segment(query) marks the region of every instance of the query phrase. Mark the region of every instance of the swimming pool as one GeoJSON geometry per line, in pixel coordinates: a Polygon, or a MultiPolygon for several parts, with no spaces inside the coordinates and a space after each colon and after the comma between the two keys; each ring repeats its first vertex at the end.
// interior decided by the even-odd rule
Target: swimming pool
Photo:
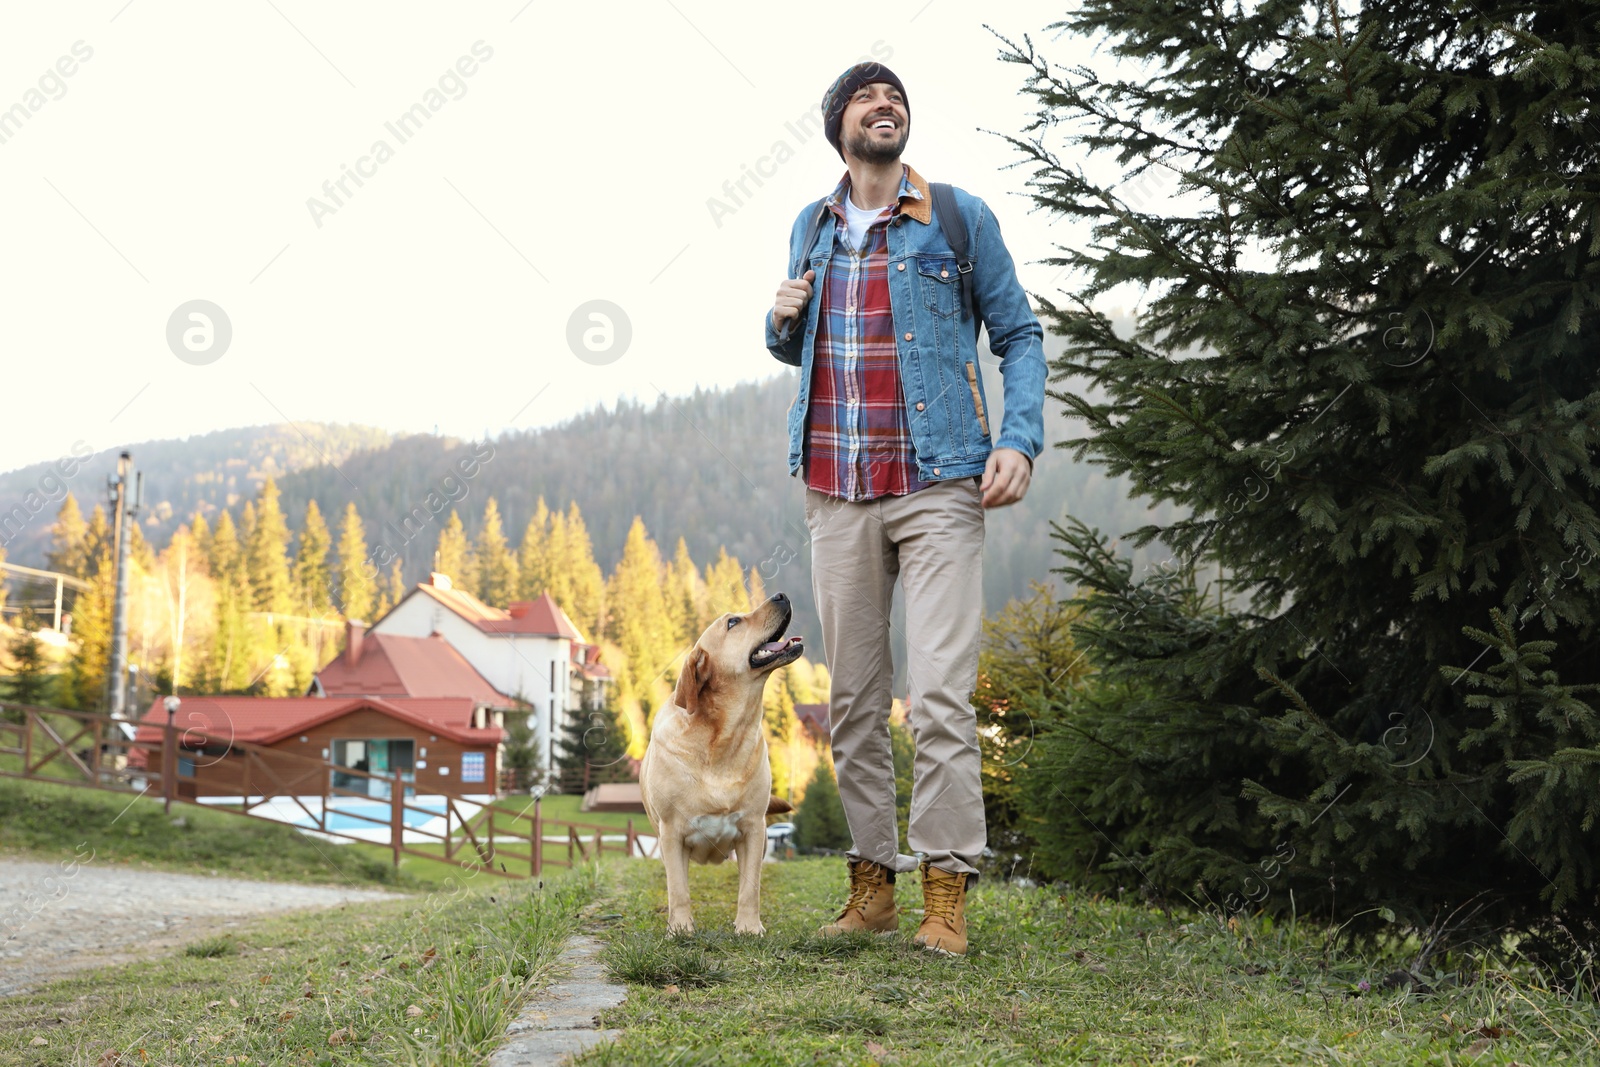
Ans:
{"type": "MultiPolygon", "coordinates": [[[[392,809],[389,802],[348,801],[342,799],[337,801],[337,807],[330,807],[326,814],[326,829],[338,831],[380,829],[391,825],[392,809]]],[[[443,802],[433,802],[408,800],[401,817],[407,827],[418,828],[446,814],[443,802]]],[[[316,825],[309,817],[304,815],[295,823],[305,826],[316,825]]]]}

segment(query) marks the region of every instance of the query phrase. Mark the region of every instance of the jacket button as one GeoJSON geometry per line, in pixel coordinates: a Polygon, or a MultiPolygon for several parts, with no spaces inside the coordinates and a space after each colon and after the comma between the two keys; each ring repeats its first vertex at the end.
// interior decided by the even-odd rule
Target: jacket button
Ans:
{"type": "Polygon", "coordinates": [[[936,466],[933,470],[934,475],[938,475],[941,473],[941,469],[936,466]]]}
{"type": "Polygon", "coordinates": [[[948,271],[942,268],[939,275],[943,278],[948,278],[948,271]]]}
{"type": "Polygon", "coordinates": [[[913,340],[913,335],[910,331],[904,334],[904,340],[909,341],[913,340]]]}
{"type": "Polygon", "coordinates": [[[905,265],[903,262],[897,265],[897,271],[905,271],[905,265]]]}
{"type": "Polygon", "coordinates": [[[920,411],[924,410],[925,406],[923,402],[918,402],[916,405],[916,410],[920,411]]]}

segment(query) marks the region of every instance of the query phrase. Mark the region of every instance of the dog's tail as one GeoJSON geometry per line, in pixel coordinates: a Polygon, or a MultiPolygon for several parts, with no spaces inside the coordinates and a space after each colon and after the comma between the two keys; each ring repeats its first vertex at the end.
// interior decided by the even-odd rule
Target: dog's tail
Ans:
{"type": "Polygon", "coordinates": [[[772,795],[769,799],[766,812],[768,815],[789,813],[795,810],[792,804],[786,800],[772,795]]]}

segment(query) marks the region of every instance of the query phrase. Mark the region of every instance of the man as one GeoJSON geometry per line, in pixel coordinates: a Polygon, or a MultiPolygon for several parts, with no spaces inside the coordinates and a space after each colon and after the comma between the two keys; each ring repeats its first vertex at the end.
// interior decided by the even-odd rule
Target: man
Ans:
{"type": "Polygon", "coordinates": [[[917,858],[899,854],[891,747],[887,728],[892,672],[889,617],[894,581],[899,577],[905,601],[911,721],[916,743],[915,782],[908,831],[909,847],[920,853],[925,912],[915,942],[939,954],[967,951],[965,899],[986,839],[973,695],[981,630],[984,510],[1022,499],[1041,445],[1045,371],[1041,326],[1029,307],[994,217],[980,198],[952,190],[971,259],[968,292],[927,183],[900,159],[909,135],[909,104],[901,80],[879,63],[854,65],[829,87],[822,102],[826,135],[849,169],[829,198],[802,211],[790,235],[789,278],[781,283],[766,323],[766,345],[780,361],[800,367],[799,390],[788,417],[790,474],[804,470],[815,591],[831,679],[831,741],[840,794],[853,839],[846,907],[820,933],[897,929],[894,875],[918,868],[917,858]],[[1004,378],[1003,420],[992,442],[975,341],[980,318],[1004,378]]]}

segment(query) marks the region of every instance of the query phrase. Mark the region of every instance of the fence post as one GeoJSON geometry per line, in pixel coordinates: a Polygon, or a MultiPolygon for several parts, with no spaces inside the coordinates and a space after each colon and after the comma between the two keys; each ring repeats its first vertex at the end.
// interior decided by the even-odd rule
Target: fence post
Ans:
{"type": "Polygon", "coordinates": [[[175,726],[169,715],[169,721],[165,724],[162,751],[162,791],[165,811],[170,814],[170,806],[175,790],[175,780],[177,771],[176,732],[175,726]]]}
{"type": "Polygon", "coordinates": [[[91,722],[93,744],[91,762],[91,767],[94,785],[98,786],[102,784],[101,751],[103,742],[103,720],[97,716],[91,722]]]}
{"type": "Polygon", "coordinates": [[[597,828],[595,832],[595,857],[597,861],[601,856],[603,848],[603,844],[602,831],[597,828]]]}
{"type": "Polygon", "coordinates": [[[633,824],[633,820],[630,816],[627,820],[626,837],[626,854],[628,858],[632,858],[635,854],[636,844],[636,837],[633,824]]]}
{"type": "MultiPolygon", "coordinates": [[[[400,867],[403,842],[404,820],[404,789],[399,770],[394,771],[391,789],[391,840],[393,855],[393,863],[396,869],[400,867]]],[[[323,810],[326,814],[326,802],[323,810]]]]}
{"type": "Polygon", "coordinates": [[[531,860],[531,871],[534,878],[539,878],[542,873],[542,835],[541,797],[536,797],[534,801],[533,834],[531,860]]]}
{"type": "Polygon", "coordinates": [[[244,813],[248,813],[250,809],[250,770],[256,756],[253,750],[245,750],[244,754],[243,781],[243,791],[241,801],[241,809],[244,813]]]}
{"type": "Polygon", "coordinates": [[[492,863],[495,857],[494,838],[494,821],[495,803],[492,798],[487,808],[486,849],[488,860],[492,863]]]}
{"type": "Polygon", "coordinates": [[[32,746],[32,738],[36,715],[32,709],[25,709],[23,727],[23,770],[24,776],[31,776],[33,771],[31,758],[32,746]]]}

